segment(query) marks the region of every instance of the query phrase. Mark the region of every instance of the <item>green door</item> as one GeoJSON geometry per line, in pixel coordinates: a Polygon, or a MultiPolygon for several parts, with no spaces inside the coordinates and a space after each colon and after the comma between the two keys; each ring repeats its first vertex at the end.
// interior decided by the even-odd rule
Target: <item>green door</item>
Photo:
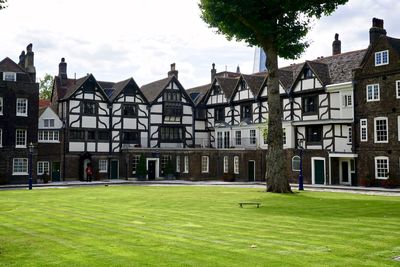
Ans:
{"type": "Polygon", "coordinates": [[[314,160],[314,170],[315,184],[324,184],[325,178],[325,173],[324,160],[314,160]]]}
{"type": "Polygon", "coordinates": [[[51,177],[52,181],[60,181],[60,162],[52,162],[51,171],[51,177]]]}
{"type": "Polygon", "coordinates": [[[110,179],[118,179],[119,177],[118,168],[119,170],[119,164],[118,160],[111,160],[110,173],[110,179]]]}

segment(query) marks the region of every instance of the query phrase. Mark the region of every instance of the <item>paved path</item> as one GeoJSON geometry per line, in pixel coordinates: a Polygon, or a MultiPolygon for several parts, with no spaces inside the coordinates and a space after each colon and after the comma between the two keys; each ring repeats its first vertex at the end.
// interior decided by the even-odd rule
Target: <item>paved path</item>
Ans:
{"type": "MultiPolygon", "coordinates": [[[[45,183],[34,184],[33,189],[55,188],[78,187],[82,186],[117,185],[155,186],[180,186],[184,185],[191,186],[222,186],[233,187],[256,188],[265,188],[265,183],[259,182],[234,182],[212,181],[196,181],[174,180],[144,181],[116,180],[106,180],[102,181],[87,182],[77,181],[53,182],[44,184],[45,183]]],[[[340,192],[344,192],[379,195],[400,196],[400,188],[391,189],[376,187],[362,187],[335,185],[315,185],[305,184],[304,189],[308,191],[319,191],[340,192]]],[[[0,189],[27,189],[27,184],[19,184],[17,185],[1,185],[0,189]]],[[[297,190],[298,186],[297,184],[291,184],[293,190],[297,190]]]]}

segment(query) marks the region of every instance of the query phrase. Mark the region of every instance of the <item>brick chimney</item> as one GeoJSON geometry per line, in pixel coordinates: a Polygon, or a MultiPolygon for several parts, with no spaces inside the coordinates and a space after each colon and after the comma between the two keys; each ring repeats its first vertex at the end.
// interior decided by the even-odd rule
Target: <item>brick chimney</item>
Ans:
{"type": "Polygon", "coordinates": [[[373,18],[372,23],[372,29],[371,27],[369,31],[370,39],[370,44],[371,44],[378,40],[378,39],[381,35],[385,35],[385,37],[387,33],[385,29],[384,28],[384,20],[376,18],[373,18]]]}
{"type": "Polygon", "coordinates": [[[335,35],[335,39],[332,44],[332,55],[336,55],[341,54],[341,41],[339,39],[339,35],[337,32],[335,35]]]}
{"type": "Polygon", "coordinates": [[[19,61],[18,65],[23,68],[25,67],[25,56],[26,58],[25,54],[25,51],[22,51],[20,56],[19,57],[19,61]]]}
{"type": "Polygon", "coordinates": [[[175,76],[177,79],[178,77],[178,71],[176,69],[176,64],[174,63],[171,64],[171,69],[168,73],[168,77],[175,76]]]}
{"type": "Polygon", "coordinates": [[[216,75],[215,63],[212,63],[211,76],[211,81],[212,83],[216,75]]]}
{"type": "Polygon", "coordinates": [[[66,80],[67,78],[67,63],[65,62],[65,58],[61,58],[61,62],[59,64],[59,71],[58,76],[61,78],[59,79],[66,80]]]}
{"type": "Polygon", "coordinates": [[[32,44],[29,44],[26,49],[27,49],[26,55],[25,58],[25,69],[30,75],[33,81],[36,81],[36,70],[34,66],[34,53],[32,50],[32,44]]]}

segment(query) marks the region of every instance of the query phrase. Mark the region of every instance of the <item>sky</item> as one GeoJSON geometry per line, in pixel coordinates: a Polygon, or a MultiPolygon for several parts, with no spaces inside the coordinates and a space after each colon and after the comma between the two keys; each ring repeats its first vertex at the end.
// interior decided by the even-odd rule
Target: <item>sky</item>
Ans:
{"type": "MultiPolygon", "coordinates": [[[[207,26],[201,19],[197,0],[112,0],[8,0],[8,8],[0,10],[1,35],[0,40],[0,60],[8,56],[18,63],[18,57],[28,44],[32,42],[35,55],[35,64],[38,78],[42,78],[46,72],[57,76],[59,62],[63,56],[68,64],[68,77],[81,77],[91,72],[97,80],[117,82],[133,77],[139,86],[167,77],[171,62],[176,64],[180,82],[187,89],[209,83],[211,65],[215,62],[217,71],[235,71],[238,65],[242,73],[250,74],[253,70],[254,48],[242,42],[230,41],[207,26]]],[[[400,38],[400,19],[398,12],[400,8],[400,0],[350,0],[347,4],[341,7],[332,15],[313,22],[312,29],[306,37],[311,44],[304,54],[297,61],[280,59],[279,63],[281,67],[297,62],[314,59],[321,56],[329,56],[332,52],[332,43],[335,33],[339,33],[343,52],[367,48],[369,41],[369,31],[373,17],[384,19],[384,26],[390,37],[400,38]]]]}

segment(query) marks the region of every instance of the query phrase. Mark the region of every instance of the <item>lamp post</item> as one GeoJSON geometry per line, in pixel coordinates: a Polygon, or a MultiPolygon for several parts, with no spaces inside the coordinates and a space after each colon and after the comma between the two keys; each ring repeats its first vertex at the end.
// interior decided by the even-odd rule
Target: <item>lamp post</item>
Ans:
{"type": "Polygon", "coordinates": [[[300,191],[304,190],[303,183],[303,151],[304,149],[303,144],[304,140],[299,140],[298,143],[298,148],[300,152],[300,172],[298,178],[298,190],[300,191]]]}
{"type": "Polygon", "coordinates": [[[34,150],[34,146],[32,142],[29,145],[29,167],[28,165],[29,169],[29,190],[32,190],[32,159],[34,150]]]}

